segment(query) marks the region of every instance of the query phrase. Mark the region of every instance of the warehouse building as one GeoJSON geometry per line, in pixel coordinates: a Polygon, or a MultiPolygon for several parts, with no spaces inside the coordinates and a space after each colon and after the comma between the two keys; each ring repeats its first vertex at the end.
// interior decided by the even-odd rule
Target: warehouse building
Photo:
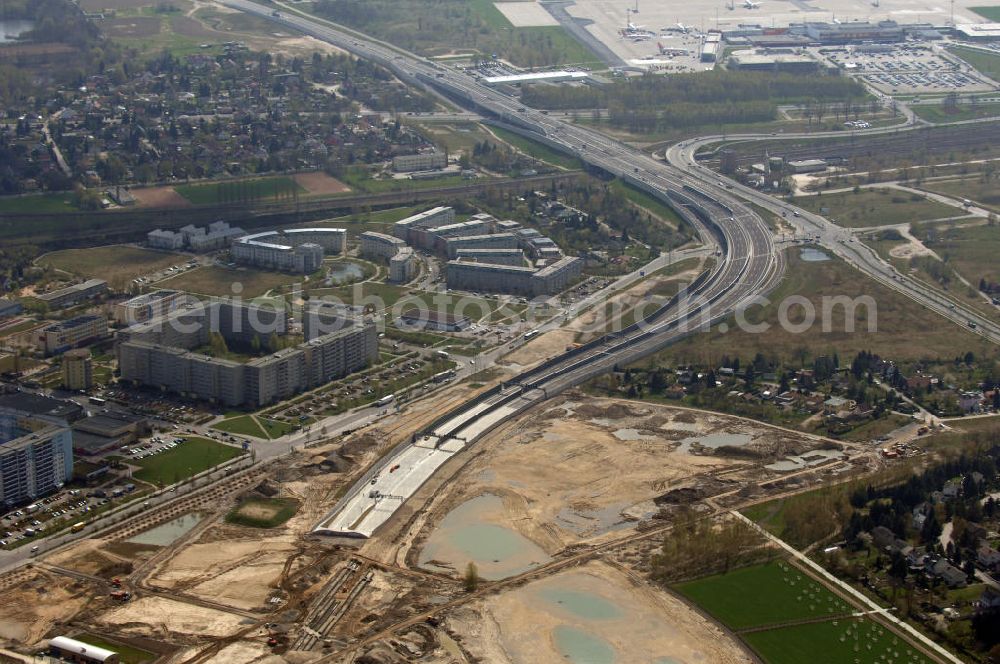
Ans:
{"type": "Polygon", "coordinates": [[[562,70],[542,72],[531,72],[497,76],[487,76],[481,80],[490,85],[517,85],[527,83],[545,83],[578,82],[585,81],[589,76],[588,72],[562,70]]]}
{"type": "Polygon", "coordinates": [[[51,311],[75,305],[107,292],[108,286],[106,281],[99,279],[91,279],[82,283],[73,285],[36,296],[40,300],[44,302],[51,311]]]}
{"type": "Polygon", "coordinates": [[[84,315],[49,325],[43,328],[39,334],[38,341],[40,347],[44,349],[46,355],[53,355],[110,336],[107,321],[103,315],[84,315]]]}
{"type": "Polygon", "coordinates": [[[809,159],[807,160],[802,160],[788,161],[786,165],[790,171],[795,174],[822,172],[826,171],[828,167],[828,163],[820,159],[809,159]]]}
{"type": "Polygon", "coordinates": [[[57,490],[72,478],[73,466],[72,433],[63,420],[42,415],[28,415],[20,411],[0,406],[0,504],[7,508],[32,501],[39,497],[57,490]]]}
{"type": "Polygon", "coordinates": [[[151,429],[149,420],[141,415],[106,410],[73,423],[73,447],[75,454],[83,456],[93,456],[119,449],[125,445],[131,444],[150,433],[151,429]]]}
{"type": "Polygon", "coordinates": [[[701,52],[700,58],[701,62],[717,62],[721,51],[721,33],[710,33],[706,35],[701,52]]]}
{"type": "Polygon", "coordinates": [[[84,417],[85,413],[83,407],[73,401],[63,400],[27,392],[14,392],[6,394],[0,394],[0,408],[5,408],[27,416],[37,416],[54,419],[63,424],[68,425],[84,417]]]}
{"type": "Polygon", "coordinates": [[[759,53],[754,50],[732,52],[728,62],[729,68],[746,71],[769,71],[795,73],[813,73],[819,69],[820,63],[815,59],[805,54],[787,53],[759,53]]]}

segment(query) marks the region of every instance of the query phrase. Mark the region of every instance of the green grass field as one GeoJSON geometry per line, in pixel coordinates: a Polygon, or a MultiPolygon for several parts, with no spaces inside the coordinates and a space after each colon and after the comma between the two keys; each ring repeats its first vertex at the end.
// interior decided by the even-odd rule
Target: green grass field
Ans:
{"type": "Polygon", "coordinates": [[[805,209],[822,214],[839,225],[846,227],[871,227],[958,216],[963,214],[963,210],[919,197],[914,198],[910,193],[889,189],[865,189],[858,193],[850,192],[817,195],[801,196],[792,199],[794,204],[805,209]]]}
{"type": "Polygon", "coordinates": [[[978,7],[970,7],[971,11],[979,14],[991,22],[1000,22],[1000,6],[980,6],[978,7]]]}
{"type": "Polygon", "coordinates": [[[679,584],[674,589],[729,627],[736,630],[806,618],[830,617],[850,612],[853,608],[825,588],[786,562],[780,561],[736,570],[728,573],[679,584]]]}
{"type": "Polygon", "coordinates": [[[1000,104],[994,103],[978,104],[974,106],[963,100],[954,112],[948,112],[944,106],[939,104],[919,104],[911,107],[916,115],[925,120],[936,123],[956,122],[1000,115],[1000,104]]]}
{"type": "Polygon", "coordinates": [[[238,435],[255,437],[265,439],[272,439],[280,437],[294,430],[294,425],[288,423],[250,415],[243,415],[223,420],[211,428],[238,435]]]}
{"type": "Polygon", "coordinates": [[[213,265],[200,267],[156,283],[156,287],[179,290],[202,295],[227,296],[239,293],[243,298],[256,298],[271,290],[296,283],[306,283],[303,275],[259,271],[243,268],[227,268],[213,265]]]}
{"type": "Polygon", "coordinates": [[[936,240],[927,245],[946,259],[946,263],[971,283],[977,286],[981,277],[992,282],[1000,281],[1000,265],[996,258],[1000,249],[1000,227],[984,225],[977,226],[960,226],[939,230],[936,234],[936,240]]]}
{"type": "Polygon", "coordinates": [[[247,179],[200,184],[179,185],[174,188],[176,192],[195,205],[209,205],[255,201],[278,201],[291,199],[294,194],[302,195],[307,193],[293,178],[285,176],[247,179]]]}
{"type": "Polygon", "coordinates": [[[72,638],[97,647],[106,649],[118,653],[121,664],[141,664],[154,661],[158,656],[154,653],[117,642],[110,641],[101,637],[88,633],[86,633],[72,638]]]}
{"type": "Polygon", "coordinates": [[[242,451],[234,447],[221,444],[206,438],[198,437],[190,437],[184,442],[171,450],[133,462],[142,468],[133,474],[136,479],[160,486],[164,486],[176,483],[241,455],[242,451]]]}
{"type": "MultiPolygon", "coordinates": [[[[733,318],[727,321],[728,331],[720,332],[717,325],[710,331],[683,340],[659,353],[655,361],[666,366],[694,363],[714,366],[725,355],[749,360],[759,353],[794,367],[799,367],[796,356],[804,350],[809,367],[817,356],[839,353],[841,358],[853,357],[861,348],[897,361],[910,361],[925,358],[953,358],[957,352],[973,351],[978,358],[997,358],[997,348],[962,327],[933,316],[907,297],[876,283],[836,258],[820,262],[801,261],[798,247],[787,251],[787,270],[781,285],[767,296],[768,302],[764,307],[750,307],[745,318],[751,324],[765,323],[770,326],[762,333],[739,329],[733,318]],[[779,322],[778,311],[782,300],[793,295],[807,297],[817,314],[816,323],[803,333],[783,328],[779,322]],[[829,331],[824,331],[822,325],[823,297],[837,297],[842,295],[852,298],[867,294],[875,300],[875,331],[869,331],[868,322],[871,315],[862,305],[855,310],[853,333],[849,331],[843,307],[834,308],[828,317],[829,331]],[[915,326],[914,321],[926,321],[915,326]]],[[[788,311],[788,319],[793,322],[801,321],[799,306],[788,311]]]]}
{"type": "Polygon", "coordinates": [[[260,438],[268,438],[264,432],[253,417],[249,415],[244,415],[233,418],[225,419],[212,426],[213,429],[233,434],[244,436],[250,436],[260,438]]]}
{"type": "Polygon", "coordinates": [[[621,180],[615,179],[611,184],[612,189],[622,194],[632,203],[647,210],[675,228],[679,227],[683,222],[679,215],[669,206],[645,192],[630,186],[621,180]]]}
{"type": "Polygon", "coordinates": [[[188,259],[180,254],[151,250],[125,245],[112,245],[100,247],[55,251],[44,255],[37,260],[38,265],[47,265],[55,269],[89,278],[98,278],[106,280],[113,288],[117,283],[121,288],[135,277],[156,272],[164,268],[184,262],[188,259]]]}
{"type": "Polygon", "coordinates": [[[540,161],[568,170],[577,170],[582,168],[584,164],[574,157],[567,155],[545,145],[504,129],[494,127],[490,129],[500,138],[522,152],[540,161]]]}
{"type": "Polygon", "coordinates": [[[299,510],[300,502],[292,498],[272,498],[268,499],[251,499],[243,502],[227,514],[226,521],[240,525],[259,528],[274,528],[286,522],[299,510]]]}
{"type": "Polygon", "coordinates": [[[929,664],[933,661],[922,655],[906,641],[867,618],[853,618],[843,620],[812,623],[743,634],[742,638],[769,664],[843,664],[847,663],[868,664],[881,664],[885,662],[899,662],[903,664],[929,664]]]}
{"type": "MultiPolygon", "coordinates": [[[[976,49],[959,46],[951,46],[949,51],[967,62],[973,67],[984,74],[993,78],[1000,76],[1000,56],[992,54],[976,49]]],[[[1000,12],[1000,7],[989,8],[1000,12]]]]}
{"type": "Polygon", "coordinates": [[[1000,213],[1000,184],[994,179],[987,179],[983,177],[969,177],[925,182],[921,187],[926,190],[960,198],[966,198],[973,201],[979,205],[1000,213]]]}
{"type": "Polygon", "coordinates": [[[30,214],[57,213],[77,210],[73,204],[71,195],[66,193],[54,193],[50,194],[40,194],[21,196],[0,196],[0,213],[15,214],[30,214]]]}

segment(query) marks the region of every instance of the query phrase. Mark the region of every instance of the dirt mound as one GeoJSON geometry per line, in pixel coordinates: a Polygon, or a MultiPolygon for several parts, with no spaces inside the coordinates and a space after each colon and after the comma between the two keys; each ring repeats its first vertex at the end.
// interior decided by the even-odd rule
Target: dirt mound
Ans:
{"type": "Polygon", "coordinates": [[[702,487],[682,487],[674,489],[654,498],[653,501],[656,505],[683,505],[692,503],[702,499],[708,494],[702,487]]]}
{"type": "Polygon", "coordinates": [[[611,403],[611,404],[600,406],[592,404],[586,404],[579,406],[576,410],[577,415],[584,418],[599,418],[613,420],[618,420],[642,415],[643,413],[627,405],[619,403],[611,403]]]}

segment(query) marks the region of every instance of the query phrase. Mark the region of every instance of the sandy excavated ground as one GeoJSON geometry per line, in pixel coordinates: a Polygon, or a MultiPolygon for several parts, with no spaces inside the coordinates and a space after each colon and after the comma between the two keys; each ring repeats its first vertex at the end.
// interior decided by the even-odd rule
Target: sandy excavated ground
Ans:
{"type": "Polygon", "coordinates": [[[282,486],[284,492],[305,499],[298,513],[281,527],[270,529],[258,529],[230,525],[220,521],[159,566],[148,580],[151,585],[184,592],[240,609],[249,610],[263,607],[274,589],[287,561],[299,548],[297,544],[299,537],[307,532],[328,506],[324,498],[337,476],[323,474],[308,481],[285,482],[282,486]]]}
{"type": "Polygon", "coordinates": [[[913,257],[930,256],[940,261],[942,259],[935,252],[927,247],[918,239],[911,234],[907,225],[902,225],[896,228],[907,243],[893,247],[889,252],[892,257],[897,258],[908,259],[913,257]]]}
{"type": "Polygon", "coordinates": [[[34,644],[44,637],[54,624],[68,621],[91,602],[95,589],[91,584],[81,582],[59,575],[36,569],[29,580],[3,592],[3,599],[0,603],[0,643],[34,644]]]}
{"type": "Polygon", "coordinates": [[[322,172],[312,172],[294,175],[294,180],[311,194],[318,195],[323,195],[336,194],[350,191],[349,187],[340,181],[322,172]]]}
{"type": "Polygon", "coordinates": [[[130,190],[137,200],[138,205],[142,207],[163,208],[191,207],[191,203],[186,199],[175,191],[173,187],[165,186],[155,187],[137,188],[130,190]]]}
{"type": "Polygon", "coordinates": [[[496,524],[514,528],[551,554],[572,543],[614,533],[632,520],[649,516],[658,510],[651,500],[673,487],[686,484],[697,474],[745,465],[745,461],[677,452],[678,440],[713,431],[746,431],[753,427],[722,417],[692,413],[649,404],[639,404],[602,399],[588,399],[585,404],[570,397],[547,408],[512,435],[508,431],[480,443],[483,452],[463,471],[464,480],[452,484],[455,488],[442,509],[449,509],[472,497],[487,493],[503,498],[506,516],[496,524]],[[620,429],[635,429],[639,440],[622,440],[613,433],[620,429]]]}
{"type": "Polygon", "coordinates": [[[610,565],[597,562],[538,581],[452,613],[447,620],[447,626],[453,630],[467,649],[491,664],[528,664],[564,661],[564,657],[554,643],[554,630],[560,627],[577,628],[610,644],[616,650],[616,661],[629,662],[671,661],[680,664],[740,664],[752,661],[734,640],[674,597],[635,580],[610,565]],[[593,595],[617,608],[617,615],[600,619],[588,619],[561,604],[548,593],[566,590],[593,595]]]}
{"type": "Polygon", "coordinates": [[[566,328],[560,328],[540,335],[504,358],[497,365],[511,368],[523,370],[565,351],[566,347],[575,341],[576,331],[566,328]]]}
{"type": "Polygon", "coordinates": [[[610,328],[620,329],[623,325],[612,326],[607,319],[607,307],[611,306],[611,316],[616,319],[638,304],[646,314],[654,311],[663,297],[651,294],[668,283],[677,281],[688,282],[696,277],[701,267],[673,275],[652,277],[642,281],[628,289],[609,298],[604,306],[594,307],[576,318],[567,326],[542,334],[504,358],[498,365],[523,370],[565,351],[567,347],[576,342],[588,341],[606,332],[610,328]]]}
{"type": "Polygon", "coordinates": [[[245,619],[240,616],[159,597],[141,597],[135,601],[111,610],[100,616],[97,622],[116,628],[124,635],[157,636],[168,639],[175,635],[188,635],[214,637],[231,635],[237,631],[245,619]]]}

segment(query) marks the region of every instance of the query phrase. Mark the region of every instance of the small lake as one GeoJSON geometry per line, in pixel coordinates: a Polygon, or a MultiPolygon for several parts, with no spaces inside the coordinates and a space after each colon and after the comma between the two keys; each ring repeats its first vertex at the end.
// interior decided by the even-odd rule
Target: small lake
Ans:
{"type": "Polygon", "coordinates": [[[203,518],[203,514],[195,512],[187,514],[140,533],[127,540],[130,543],[155,546],[168,546],[192,530],[203,518]]]}
{"type": "Polygon", "coordinates": [[[34,28],[34,21],[23,19],[7,19],[5,20],[0,20],[0,44],[16,41],[18,37],[34,28]]]}
{"type": "Polygon", "coordinates": [[[469,562],[475,563],[482,578],[489,580],[502,579],[528,570],[551,560],[542,548],[515,530],[496,524],[503,519],[505,513],[502,500],[495,495],[485,494],[465,502],[453,510],[444,518],[425,543],[421,551],[419,561],[421,566],[430,569],[439,569],[443,567],[430,562],[435,561],[447,564],[457,573],[462,574],[469,562]]]}
{"type": "Polygon", "coordinates": [[[576,616],[585,620],[608,620],[622,617],[622,611],[617,605],[596,594],[563,588],[548,588],[541,591],[541,595],[546,601],[555,604],[576,616]]]}
{"type": "Polygon", "coordinates": [[[336,285],[354,282],[363,278],[364,274],[362,267],[354,263],[353,262],[337,262],[330,265],[327,272],[327,285],[336,285]]]}
{"type": "Polygon", "coordinates": [[[806,262],[821,262],[830,260],[830,256],[824,252],[814,248],[804,248],[800,250],[800,258],[806,262]]]}
{"type": "Polygon", "coordinates": [[[692,437],[682,440],[678,451],[684,453],[688,453],[694,443],[713,449],[726,446],[742,447],[748,444],[752,441],[752,436],[748,434],[732,433],[725,433],[719,432],[696,437],[692,437]]]}
{"type": "Polygon", "coordinates": [[[615,664],[615,650],[608,642],[581,629],[565,625],[559,625],[553,632],[554,643],[566,661],[572,664],[615,664]]]}

